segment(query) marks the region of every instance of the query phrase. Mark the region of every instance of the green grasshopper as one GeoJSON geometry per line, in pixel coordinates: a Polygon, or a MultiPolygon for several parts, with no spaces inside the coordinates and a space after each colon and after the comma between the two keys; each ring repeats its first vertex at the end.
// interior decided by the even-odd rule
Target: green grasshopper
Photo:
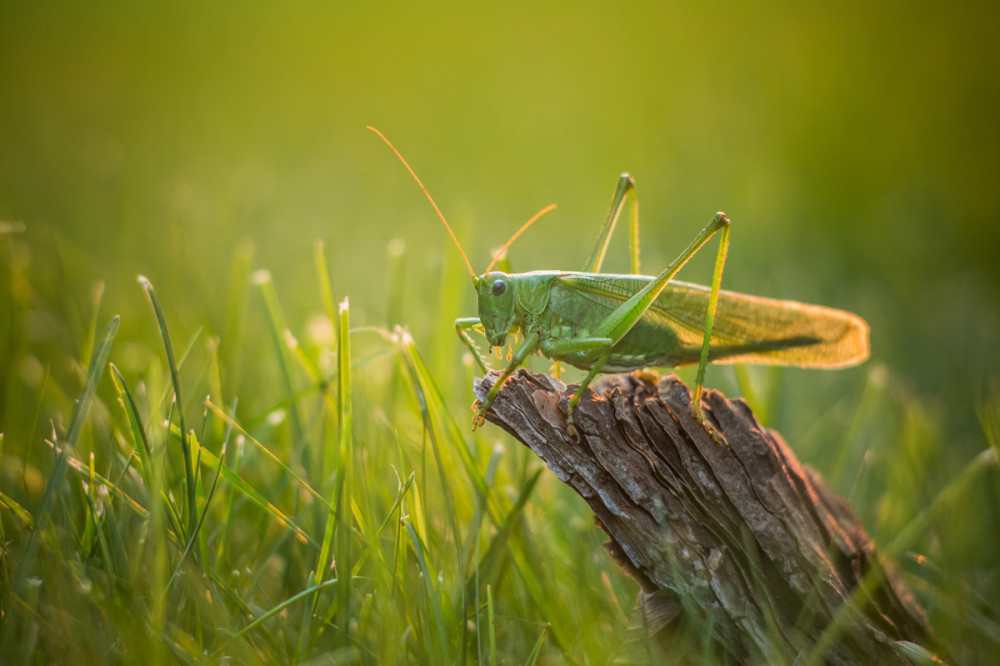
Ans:
{"type": "Polygon", "coordinates": [[[462,318],[455,321],[456,331],[485,373],[489,369],[468,331],[480,330],[492,347],[504,348],[510,336],[520,333],[520,341],[512,346],[510,361],[483,401],[474,403],[473,430],[480,425],[507,378],[535,351],[557,362],[562,362],[589,371],[567,404],[568,433],[575,435],[573,413],[584,392],[599,372],[629,371],[651,366],[672,367],[699,363],[691,412],[703,422],[700,401],[707,363],[749,363],[837,369],[861,363],[869,356],[868,324],[856,314],[821,306],[771,299],[720,290],[721,279],[729,242],[730,219],[720,211],[671,265],[654,277],[638,274],[638,210],[633,179],[625,173],[621,176],[598,241],[582,272],[542,271],[514,274],[492,270],[500,256],[521,233],[554,206],[546,207],[521,227],[500,250],[482,275],[477,276],[455,235],[434,200],[402,155],[378,130],[371,128],[398,156],[431,203],[465,261],[478,296],[479,318],[462,318]],[[611,234],[622,209],[629,198],[631,223],[630,244],[631,274],[605,274],[599,273],[611,234]],[[672,280],[678,271],[716,232],[721,235],[711,288],[672,280]]]}

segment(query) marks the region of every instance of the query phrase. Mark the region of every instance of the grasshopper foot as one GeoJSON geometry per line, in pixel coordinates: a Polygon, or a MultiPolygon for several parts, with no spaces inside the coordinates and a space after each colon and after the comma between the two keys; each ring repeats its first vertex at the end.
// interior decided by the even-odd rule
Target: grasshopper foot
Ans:
{"type": "Polygon", "coordinates": [[[473,431],[485,424],[485,418],[484,414],[485,412],[482,401],[477,399],[472,406],[473,415],[472,424],[472,429],[473,431]]]}
{"type": "Polygon", "coordinates": [[[724,437],[707,419],[699,404],[691,402],[691,417],[703,427],[717,444],[725,444],[727,443],[724,437]]]}
{"type": "Polygon", "coordinates": [[[578,431],[574,422],[574,408],[575,406],[572,399],[571,400],[567,407],[567,412],[566,417],[567,423],[566,427],[568,435],[573,439],[577,439],[578,431]]]}

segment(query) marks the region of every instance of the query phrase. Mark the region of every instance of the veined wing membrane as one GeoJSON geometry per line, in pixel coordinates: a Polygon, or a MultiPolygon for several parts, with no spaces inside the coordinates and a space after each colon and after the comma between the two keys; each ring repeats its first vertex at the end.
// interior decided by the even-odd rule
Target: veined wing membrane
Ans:
{"type": "MultiPolygon", "coordinates": [[[[821,306],[772,299],[722,290],[719,297],[710,346],[710,361],[717,363],[749,363],[834,368],[856,364],[868,357],[868,328],[863,319],[851,313],[821,306]]],[[[703,339],[710,288],[683,282],[671,281],[645,314],[647,320],[672,329],[685,347],[699,348],[703,339]]],[[[567,273],[559,278],[561,283],[596,305],[614,309],[650,281],[648,276],[567,273]]],[[[697,362],[697,357],[692,357],[689,362],[697,362]]]]}

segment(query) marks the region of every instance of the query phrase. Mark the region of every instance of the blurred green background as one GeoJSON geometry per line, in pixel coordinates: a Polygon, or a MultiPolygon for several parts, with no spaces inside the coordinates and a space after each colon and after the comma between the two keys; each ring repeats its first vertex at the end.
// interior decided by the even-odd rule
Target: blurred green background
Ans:
{"type": "MultiPolygon", "coordinates": [[[[385,323],[385,242],[397,236],[407,244],[407,270],[420,276],[455,253],[435,217],[393,157],[364,126],[375,125],[397,143],[450,216],[478,270],[515,226],[550,201],[561,207],[513,248],[514,268],[579,268],[589,252],[619,172],[629,170],[639,182],[645,272],[664,266],[716,210],[724,210],[737,222],[724,286],[744,292],[822,303],[858,312],[872,324],[873,356],[921,393],[946,401],[959,429],[996,375],[1000,215],[997,45],[992,37],[998,11],[987,3],[854,3],[844,7],[800,2],[606,5],[512,3],[499,10],[462,3],[307,3],[291,4],[85,3],[9,4],[0,23],[0,219],[23,221],[36,277],[66,273],[77,291],[62,298],[83,299],[91,281],[104,281],[106,309],[123,314],[126,329],[137,324],[130,313],[145,306],[133,276],[146,273],[187,320],[218,317],[234,245],[247,239],[288,297],[299,296],[293,322],[315,302],[310,256],[313,239],[327,240],[337,293],[348,294],[372,323],[385,323]]],[[[404,310],[411,328],[450,324],[451,312],[441,312],[421,293],[404,310]]],[[[711,258],[705,255],[683,278],[707,283],[711,258]]],[[[625,267],[624,241],[612,255],[625,267]]],[[[461,312],[472,314],[471,290],[461,312]]]]}
{"type": "MultiPolygon", "coordinates": [[[[445,282],[466,280],[461,262],[431,209],[394,156],[365,126],[380,128],[408,158],[455,227],[476,270],[519,224],[548,202],[560,206],[513,246],[509,256],[515,270],[583,267],[620,172],[628,170],[639,184],[644,273],[657,273],[719,209],[735,220],[724,288],[750,293],[819,303],[858,312],[872,325],[872,360],[866,367],[835,373],[784,370],[773,425],[794,442],[837,400],[855,401],[875,367],[886,369],[878,389],[912,396],[940,430],[945,479],[986,446],[979,417],[998,408],[1000,281],[1000,79],[996,3],[964,2],[736,3],[431,3],[5,3],[0,20],[0,220],[24,224],[23,232],[0,236],[10,274],[29,276],[31,297],[16,280],[3,296],[5,349],[29,349],[58,378],[68,357],[85,359],[93,284],[103,284],[101,326],[113,314],[123,315],[115,361],[128,372],[130,343],[157,339],[137,274],[149,275],[181,340],[201,326],[212,336],[224,331],[234,255],[253,251],[253,267],[270,269],[292,330],[302,331],[322,305],[312,261],[313,241],[324,240],[337,297],[350,296],[355,325],[407,325],[441,374],[465,378],[451,321],[476,312],[471,288],[449,300],[445,282]],[[403,240],[400,308],[390,316],[389,240],[403,240]],[[450,342],[431,344],[444,328],[450,342]]],[[[0,424],[9,450],[21,447],[37,407],[22,364],[0,351],[0,424]]],[[[252,407],[260,355],[274,353],[263,335],[229,358],[233,394],[252,407]]],[[[684,280],[708,283],[714,252],[706,252],[681,273],[684,280]]],[[[734,392],[731,370],[711,370],[708,383],[734,392]]],[[[627,267],[622,233],[606,269],[627,267]]],[[[464,387],[454,399],[463,411],[472,394],[464,387]]],[[[834,446],[843,433],[815,435],[834,446]]],[[[802,457],[822,463],[820,447],[802,457]]]]}

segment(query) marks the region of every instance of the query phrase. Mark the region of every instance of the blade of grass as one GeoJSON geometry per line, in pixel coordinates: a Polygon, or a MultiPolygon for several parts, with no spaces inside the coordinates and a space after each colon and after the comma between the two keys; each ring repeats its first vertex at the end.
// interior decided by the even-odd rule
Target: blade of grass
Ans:
{"type": "Polygon", "coordinates": [[[533,666],[538,660],[544,640],[548,632],[549,627],[544,627],[539,635],[528,656],[525,662],[526,666],[533,666]]]}
{"type": "Polygon", "coordinates": [[[168,367],[170,371],[177,412],[185,471],[184,475],[187,501],[186,516],[187,534],[193,533],[197,520],[196,491],[196,481],[197,471],[194,467],[186,428],[178,367],[175,360],[169,334],[163,313],[157,300],[151,283],[145,276],[139,275],[138,280],[146,293],[154,312],[167,359],[168,367]]]}
{"type": "Polygon", "coordinates": [[[489,658],[489,662],[492,666],[497,664],[496,638],[494,607],[494,603],[491,584],[486,586],[487,606],[488,634],[489,658]]]}
{"type": "Polygon", "coordinates": [[[92,357],[85,384],[73,416],[67,436],[67,445],[72,448],[76,447],[81,432],[96,391],[97,385],[107,363],[113,341],[118,331],[120,322],[119,317],[114,316],[108,326],[92,357]]]}
{"type": "MultiPolygon", "coordinates": [[[[234,387],[239,385],[239,372],[241,365],[238,361],[244,340],[244,324],[248,307],[251,282],[252,263],[254,255],[254,247],[252,243],[245,241],[237,244],[233,253],[232,265],[230,273],[223,332],[221,339],[226,343],[219,348],[224,374],[223,386],[234,387]]],[[[221,393],[217,395],[219,401],[225,403],[230,401],[221,393]]]]}
{"type": "MultiPolygon", "coordinates": [[[[207,514],[221,475],[225,456],[225,447],[223,447],[218,459],[210,488],[205,497],[204,505],[201,511],[194,532],[188,538],[185,547],[177,561],[174,570],[163,591],[164,595],[168,592],[171,585],[182,569],[184,562],[198,537],[207,514]]],[[[192,441],[198,449],[200,461],[201,453],[205,451],[199,444],[197,439],[192,436],[192,441]]]]}
{"type": "Polygon", "coordinates": [[[136,403],[122,375],[116,366],[112,362],[109,366],[113,383],[118,394],[119,403],[125,413],[133,439],[133,446],[140,460],[140,471],[144,483],[151,494],[157,492],[159,486],[156,482],[152,473],[150,457],[151,456],[150,447],[136,403]]]}
{"type": "Polygon", "coordinates": [[[80,355],[83,358],[93,355],[94,347],[100,328],[100,307],[104,290],[104,283],[99,281],[92,285],[90,296],[90,319],[88,323],[84,328],[85,333],[85,337],[80,348],[80,355]]]}
{"type": "MultiPolygon", "coordinates": [[[[22,522],[22,524],[30,530],[34,530],[35,522],[31,512],[25,509],[7,494],[0,492],[0,507],[8,509],[22,522]]],[[[0,537],[6,537],[2,530],[2,524],[0,524],[0,537]]]]}
{"type": "MultiPolygon", "coordinates": [[[[111,550],[104,531],[105,515],[98,508],[98,500],[96,496],[100,483],[97,479],[95,467],[95,457],[92,452],[89,457],[88,474],[88,483],[84,496],[87,502],[88,509],[87,530],[90,534],[90,538],[96,540],[101,553],[105,571],[113,578],[118,576],[115,566],[115,561],[111,554],[111,550]]],[[[110,586],[110,592],[114,595],[114,587],[110,586]]]]}
{"type": "MultiPolygon", "coordinates": [[[[230,543],[229,535],[231,527],[231,521],[227,519],[222,521],[216,541],[218,545],[215,559],[222,560],[227,559],[230,543]]],[[[233,470],[240,469],[243,449],[242,440],[238,439],[235,447],[235,452],[231,454],[228,467],[233,470]]],[[[235,504],[238,497],[236,493],[227,493],[222,515],[228,517],[233,515],[235,504]]],[[[223,422],[225,427],[222,439],[222,451],[228,452],[234,430],[230,422],[223,422]]],[[[238,403],[235,399],[230,414],[230,419],[235,414],[238,403]]],[[[224,461],[225,457],[220,455],[220,460],[224,461]]]]}
{"type": "MultiPolygon", "coordinates": [[[[341,582],[337,587],[339,611],[344,618],[351,617],[351,572],[353,568],[353,516],[352,507],[354,491],[353,403],[352,398],[350,331],[350,303],[346,297],[339,307],[338,395],[339,461],[336,521],[337,549],[337,572],[341,582]]],[[[345,620],[339,623],[342,644],[347,644],[349,623],[345,620]]]]}
{"type": "Polygon", "coordinates": [[[321,298],[325,314],[331,322],[337,321],[337,306],[334,298],[332,286],[332,281],[325,253],[324,243],[321,239],[317,239],[314,244],[314,260],[321,298]]]}

